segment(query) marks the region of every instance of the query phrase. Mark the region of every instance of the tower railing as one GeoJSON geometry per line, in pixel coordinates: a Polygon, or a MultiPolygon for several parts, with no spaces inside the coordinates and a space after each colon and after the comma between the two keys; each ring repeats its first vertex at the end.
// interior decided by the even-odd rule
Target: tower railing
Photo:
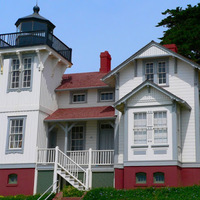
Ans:
{"type": "Polygon", "coordinates": [[[64,43],[51,33],[50,32],[41,30],[41,31],[18,32],[13,33],[1,34],[0,35],[0,49],[5,48],[12,48],[29,46],[40,45],[47,45],[53,49],[63,57],[69,61],[71,62],[71,59],[72,49],[70,48],[66,45],[64,43]]]}

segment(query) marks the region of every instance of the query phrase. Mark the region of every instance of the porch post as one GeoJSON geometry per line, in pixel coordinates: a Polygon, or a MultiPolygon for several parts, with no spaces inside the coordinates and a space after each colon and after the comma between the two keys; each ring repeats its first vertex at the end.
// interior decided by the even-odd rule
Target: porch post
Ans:
{"type": "Polygon", "coordinates": [[[88,171],[88,179],[89,177],[88,184],[90,190],[92,187],[92,167],[91,169],[92,161],[92,150],[90,147],[89,152],[89,156],[88,171]]]}
{"type": "Polygon", "coordinates": [[[65,127],[65,138],[64,151],[65,155],[66,154],[68,147],[67,149],[68,143],[68,122],[65,127]]]}
{"type": "Polygon", "coordinates": [[[59,150],[58,146],[56,146],[55,151],[55,157],[54,168],[53,183],[54,184],[53,187],[53,191],[56,192],[56,188],[57,184],[55,184],[57,180],[57,171],[58,157],[58,148],[59,150]]]}

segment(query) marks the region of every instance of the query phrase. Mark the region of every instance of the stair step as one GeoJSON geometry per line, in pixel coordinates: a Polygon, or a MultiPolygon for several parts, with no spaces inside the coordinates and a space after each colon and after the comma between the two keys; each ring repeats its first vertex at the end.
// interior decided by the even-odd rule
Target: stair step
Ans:
{"type": "Polygon", "coordinates": [[[63,197],[62,200],[81,200],[81,197],[63,197]]]}

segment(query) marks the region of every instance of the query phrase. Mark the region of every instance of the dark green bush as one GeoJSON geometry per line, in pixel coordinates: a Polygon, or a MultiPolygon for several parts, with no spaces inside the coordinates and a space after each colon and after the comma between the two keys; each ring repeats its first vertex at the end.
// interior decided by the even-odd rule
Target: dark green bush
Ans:
{"type": "Polygon", "coordinates": [[[85,195],[84,200],[107,200],[105,199],[112,200],[200,200],[200,186],[192,186],[190,187],[182,187],[174,188],[176,187],[155,188],[151,188],[141,189],[141,188],[130,190],[116,190],[113,188],[100,188],[94,189],[90,191],[85,195]]]}
{"type": "Polygon", "coordinates": [[[84,192],[82,191],[80,191],[72,186],[68,185],[70,186],[65,186],[62,191],[63,191],[63,197],[81,197],[82,196],[84,192]]]}

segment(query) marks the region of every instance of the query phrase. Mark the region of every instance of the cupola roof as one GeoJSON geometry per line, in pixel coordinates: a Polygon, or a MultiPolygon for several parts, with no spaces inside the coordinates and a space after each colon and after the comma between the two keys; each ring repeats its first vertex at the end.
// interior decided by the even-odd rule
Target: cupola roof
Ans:
{"type": "Polygon", "coordinates": [[[33,12],[34,10],[33,14],[20,18],[16,21],[15,25],[17,26],[22,22],[33,20],[34,21],[39,21],[45,23],[49,25],[51,29],[54,29],[55,27],[55,25],[47,19],[40,15],[39,13],[40,9],[38,5],[37,5],[33,7],[33,12]]]}

